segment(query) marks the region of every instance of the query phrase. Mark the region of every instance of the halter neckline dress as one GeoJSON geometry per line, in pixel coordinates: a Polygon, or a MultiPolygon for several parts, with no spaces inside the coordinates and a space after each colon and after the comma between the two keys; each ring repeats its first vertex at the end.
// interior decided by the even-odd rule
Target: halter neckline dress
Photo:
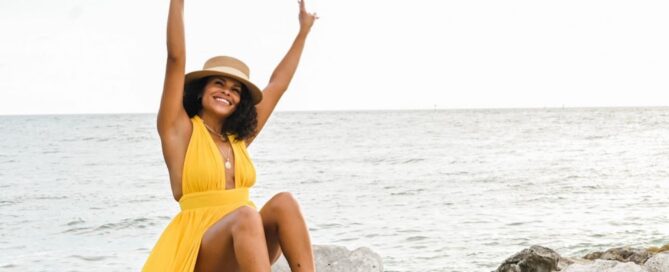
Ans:
{"type": "Polygon", "coordinates": [[[228,135],[234,155],[235,188],[226,190],[226,185],[224,162],[221,153],[205,127],[201,118],[196,115],[191,118],[193,127],[184,161],[182,173],[182,189],[183,195],[179,201],[181,210],[172,220],[163,232],[155,245],[141,271],[168,271],[193,272],[202,238],[208,228],[232,211],[244,205],[256,208],[255,204],[249,199],[249,188],[255,184],[255,169],[243,140],[236,141],[233,135],[228,135]]]}

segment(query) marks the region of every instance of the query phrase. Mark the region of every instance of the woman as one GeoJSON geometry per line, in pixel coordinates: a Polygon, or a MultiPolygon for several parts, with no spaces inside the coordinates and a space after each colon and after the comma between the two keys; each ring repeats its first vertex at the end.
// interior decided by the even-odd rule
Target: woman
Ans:
{"type": "Polygon", "coordinates": [[[255,182],[255,170],[246,150],[263,127],[294,75],[308,34],[315,20],[317,14],[306,12],[304,1],[299,2],[300,10],[299,14],[300,30],[288,52],[273,72],[268,85],[262,92],[249,79],[248,67],[239,60],[229,57],[215,57],[205,62],[204,69],[185,75],[185,49],[183,15],[183,0],[171,0],[167,28],[167,42],[168,54],[164,87],[157,122],[164,158],[168,168],[173,196],[179,203],[181,211],[169,224],[154,247],[144,267],[143,271],[270,271],[270,267],[283,251],[292,271],[315,271],[309,234],[297,202],[289,193],[280,193],[272,197],[259,212],[248,198],[248,190],[255,182]]]}

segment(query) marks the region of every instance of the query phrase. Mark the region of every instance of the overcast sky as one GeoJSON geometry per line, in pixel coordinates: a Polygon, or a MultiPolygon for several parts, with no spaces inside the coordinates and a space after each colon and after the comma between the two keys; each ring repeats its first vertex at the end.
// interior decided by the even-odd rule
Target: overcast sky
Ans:
{"type": "MultiPolygon", "coordinates": [[[[314,26],[293,84],[278,106],[279,110],[328,110],[534,107],[669,106],[669,1],[564,0],[560,1],[519,0],[407,1],[383,0],[307,0],[307,8],[321,16],[314,26]]],[[[54,1],[50,0],[0,0],[0,114],[98,113],[157,112],[163,82],[165,59],[165,26],[169,1],[89,0],[54,1]]],[[[261,86],[265,85],[272,71],[289,47],[298,29],[298,1],[279,0],[211,1],[186,1],[187,71],[199,69],[207,58],[217,55],[232,55],[245,61],[251,68],[251,79],[261,86]]]]}

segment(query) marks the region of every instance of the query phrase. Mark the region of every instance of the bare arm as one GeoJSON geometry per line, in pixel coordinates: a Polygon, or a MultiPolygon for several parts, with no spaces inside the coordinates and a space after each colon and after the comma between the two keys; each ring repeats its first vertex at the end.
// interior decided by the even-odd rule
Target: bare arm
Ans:
{"type": "MultiPolygon", "coordinates": [[[[294,75],[299,63],[307,37],[312,26],[317,17],[316,13],[308,13],[306,10],[304,0],[299,1],[300,7],[299,22],[300,20],[300,30],[292,45],[287,53],[272,73],[268,84],[263,91],[263,99],[256,107],[258,116],[257,118],[258,122],[255,134],[257,136],[262,129],[272,113],[281,97],[288,87],[294,75]]],[[[246,144],[250,145],[254,138],[246,139],[246,144]]]]}
{"type": "Polygon", "coordinates": [[[167,26],[167,53],[166,70],[163,93],[158,114],[157,123],[158,131],[162,139],[171,138],[182,134],[189,123],[188,117],[182,105],[186,56],[185,51],[185,45],[183,15],[184,0],[171,0],[169,10],[167,26]]]}
{"type": "Polygon", "coordinates": [[[183,98],[185,75],[185,62],[186,60],[183,15],[184,0],[171,0],[169,10],[167,26],[167,55],[166,68],[163,93],[157,118],[157,126],[161,141],[163,154],[170,176],[170,182],[172,191],[174,198],[178,201],[182,195],[181,184],[181,168],[192,128],[191,124],[183,105],[183,98]]]}

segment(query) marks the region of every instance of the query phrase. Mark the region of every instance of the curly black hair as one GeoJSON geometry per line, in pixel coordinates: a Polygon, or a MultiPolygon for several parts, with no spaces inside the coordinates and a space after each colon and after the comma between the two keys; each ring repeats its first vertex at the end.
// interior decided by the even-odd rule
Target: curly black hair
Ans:
{"type": "MultiPolygon", "coordinates": [[[[242,85],[242,91],[240,95],[240,101],[232,115],[228,117],[220,134],[230,135],[234,135],[236,140],[244,140],[255,136],[255,132],[257,125],[257,112],[246,86],[242,85]]],[[[195,80],[185,84],[184,89],[183,105],[189,117],[193,117],[202,110],[202,94],[207,83],[209,76],[201,79],[195,80]]]]}

